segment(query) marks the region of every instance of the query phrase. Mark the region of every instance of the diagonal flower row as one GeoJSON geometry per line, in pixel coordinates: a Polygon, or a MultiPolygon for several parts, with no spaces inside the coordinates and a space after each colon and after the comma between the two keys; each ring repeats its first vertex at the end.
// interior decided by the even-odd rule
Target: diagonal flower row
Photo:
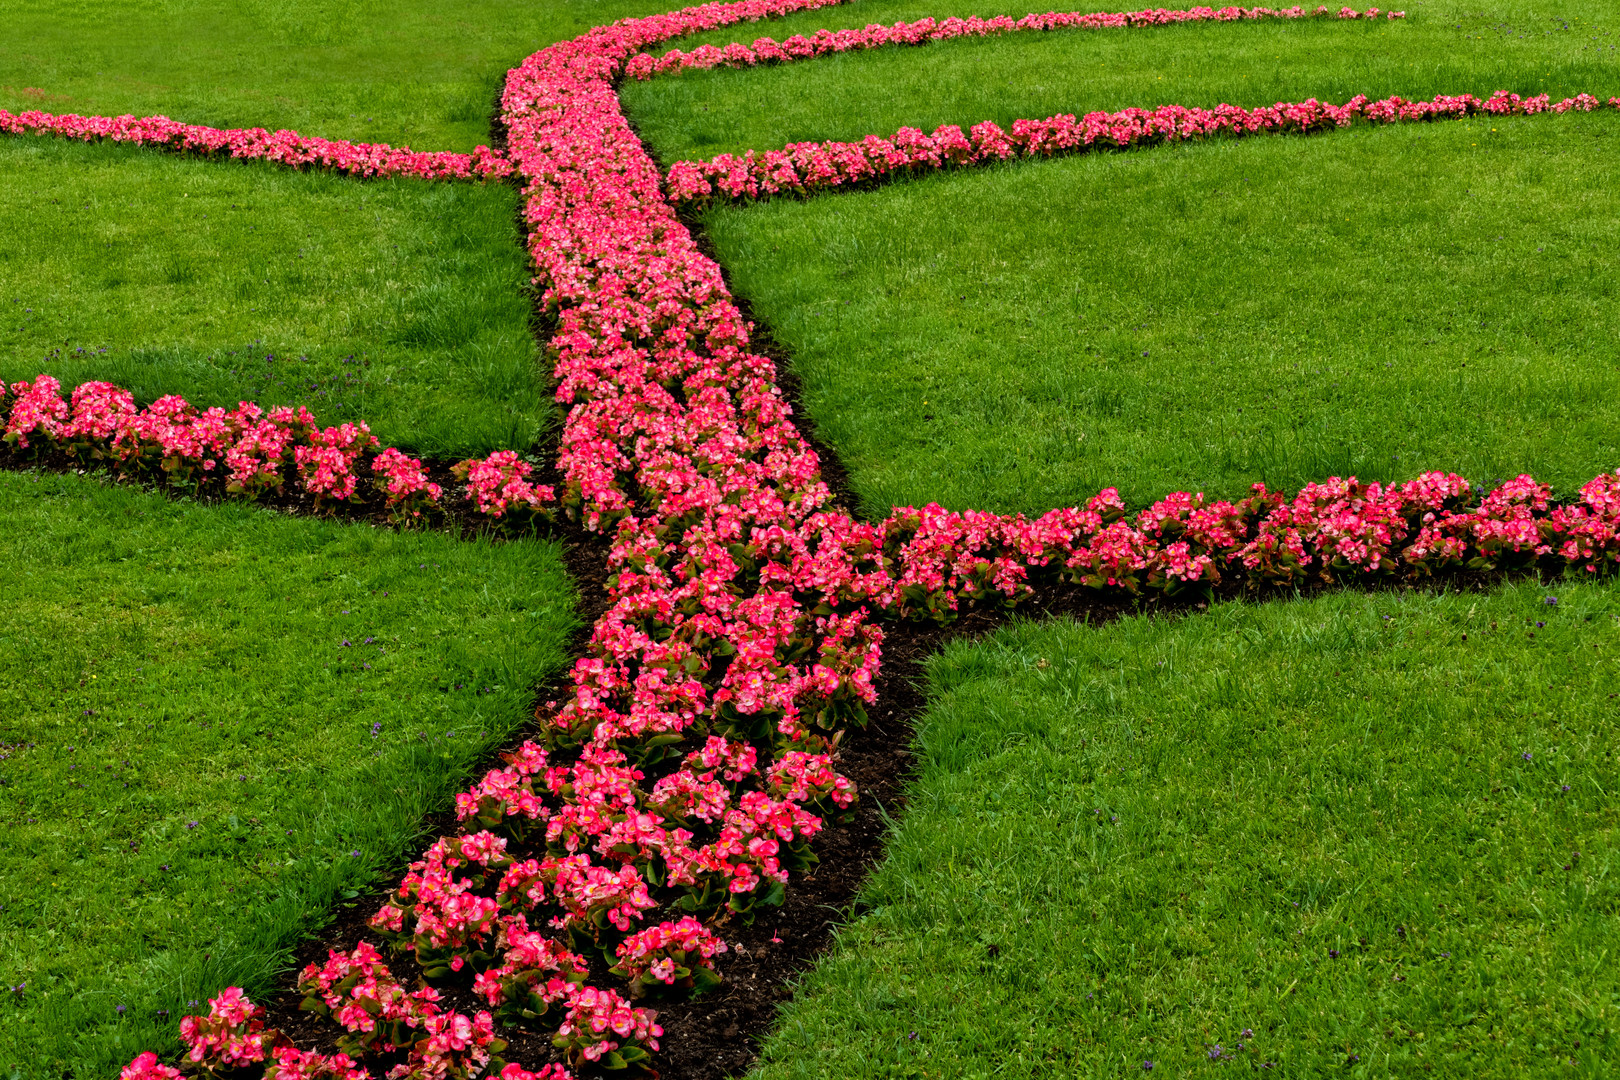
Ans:
{"type": "MultiPolygon", "coordinates": [[[[792,872],[810,866],[809,840],[856,795],[836,770],[839,738],[873,700],[883,634],[871,621],[881,613],[948,620],[964,602],[1023,600],[1043,581],[1067,579],[1116,594],[1208,588],[1237,576],[1259,585],[1429,574],[1466,566],[1620,567],[1620,477],[1599,476],[1568,506],[1526,477],[1478,499],[1461,478],[1434,473],[1395,488],[1334,479],[1290,497],[1260,489],[1236,504],[1178,493],[1130,520],[1112,489],[1083,506],[1036,517],[902,509],[882,523],[861,523],[833,507],[815,455],[794,427],[770,361],[748,350],[748,324],[661,192],[660,174],[624,120],[612,87],[629,57],[679,34],[821,5],[815,0],[747,0],[602,27],[538,53],[509,74],[501,103],[543,303],[552,316],[559,399],[569,406],[559,455],[561,508],[611,538],[609,601],[565,699],[541,710],[537,734],[456,801],[462,831],[429,848],[371,923],[380,936],[413,954],[427,979],[467,979],[490,1008],[470,1017],[445,1008],[431,986],[408,991],[367,944],[304,970],[305,1003],[344,1028],[343,1052],[326,1058],[292,1049],[239,994],[227,993],[181,1029],[192,1063],[207,1072],[262,1061],[274,1077],[359,1075],[354,1056],[393,1055],[389,1077],[566,1075],[559,1065],[537,1074],[501,1061],[495,1020],[549,1026],[570,1064],[647,1065],[662,1030],[640,1000],[712,985],[726,926],[780,900],[792,872]],[[600,988],[605,969],[624,990],[600,988]]],[[[127,1079],[174,1075],[148,1055],[125,1069],[127,1079]]]]}
{"type": "Polygon", "coordinates": [[[820,30],[810,36],[794,35],[780,42],[768,37],[757,38],[750,46],[737,42],[721,47],[703,44],[688,52],[676,48],[660,56],[640,52],[625,63],[624,74],[642,81],[662,73],[689,69],[736,68],[785,63],[833,54],[896,45],[916,46],[961,37],[986,37],[1021,31],[1045,31],[1061,29],[1122,29],[1188,23],[1332,18],[1342,20],[1404,19],[1403,11],[1382,12],[1376,7],[1360,12],[1347,6],[1335,12],[1322,5],[1309,12],[1298,5],[1285,9],[1235,7],[1175,9],[1156,8],[1132,12],[1058,13],[1030,14],[1016,20],[1008,16],[931,19],[838,30],[820,30]]]}
{"type": "MultiPolygon", "coordinates": [[[[1040,120],[1016,120],[1008,131],[990,120],[976,125],[966,134],[956,125],[941,126],[930,135],[914,128],[902,128],[888,139],[872,135],[859,142],[794,143],[779,151],[722,154],[703,162],[679,161],[670,166],[666,182],[667,198],[684,208],[698,208],[717,199],[754,200],[785,194],[807,194],[865,184],[946,168],[986,164],[1018,158],[1050,157],[1102,149],[1132,148],[1225,136],[1236,138],[1262,134],[1311,133],[1348,127],[1358,122],[1386,124],[1460,118],[1480,114],[1497,116],[1594,111],[1602,103],[1587,93],[1554,102],[1545,94],[1529,98],[1499,90],[1485,100],[1470,94],[1438,96],[1431,101],[1408,101],[1397,96],[1373,102],[1360,94],[1341,106],[1312,100],[1246,109],[1224,103],[1212,109],[1167,105],[1155,108],[1059,115],[1040,120]]],[[[1620,109],[1620,98],[1610,98],[1608,105],[1620,109]]]]}
{"type": "Polygon", "coordinates": [[[504,178],[511,171],[502,153],[480,145],[470,154],[413,151],[409,148],[305,136],[291,130],[223,129],[185,124],[163,117],[106,117],[26,111],[16,115],[0,108],[0,134],[54,136],[92,142],[102,141],[152,146],[195,155],[264,161],[296,168],[318,168],[365,177],[405,176],[434,180],[483,180],[504,178]]]}
{"type": "MultiPolygon", "coordinates": [[[[574,1062],[643,1063],[660,1033],[650,1011],[579,981],[587,960],[572,948],[613,956],[618,973],[642,990],[677,981],[694,988],[720,943],[700,922],[638,928],[658,889],[713,926],[748,915],[756,903],[779,903],[789,864],[803,866],[821,818],[800,806],[823,793],[835,808],[854,792],[831,771],[838,730],[869,700],[880,635],[857,611],[810,610],[746,550],[797,541],[803,520],[828,499],[814,456],[792,428],[768,362],[743,351],[747,333],[712,264],[704,261],[659,194],[659,176],[625,123],[609,80],[632,51],[685,32],[816,5],[812,2],[722,4],[601,29],[532,57],[509,77],[502,105],[547,304],[559,310],[558,371],[562,399],[574,402],[562,438],[566,504],[593,528],[615,530],[613,608],[596,627],[589,657],[577,664],[573,698],[547,720],[526,761],[545,761],[542,784],[521,775],[489,779],[468,797],[501,827],[511,818],[546,822],[544,856],[502,868],[496,897],[481,896],[500,837],[485,828],[424,859],[373,924],[414,947],[429,972],[474,969],[479,994],[529,1021],[556,1023],[557,1043],[574,1062]],[[505,793],[524,811],[505,812],[505,793]]],[[[384,988],[391,1018],[378,1050],[408,1056],[389,1075],[528,1075],[479,1038],[492,1014],[464,1017],[384,988]],[[443,1043],[433,1026],[472,1032],[460,1045],[443,1043]]],[[[210,1018],[189,1018],[183,1032],[193,1063],[212,1072],[295,1052],[249,1008],[216,999],[210,1018]]],[[[333,973],[331,989],[310,995],[353,1035],[376,1026],[377,976],[333,973]]],[[[144,1057],[125,1070],[128,1076],[165,1075],[166,1066],[144,1057]]],[[[374,963],[359,950],[330,957],[328,968],[374,963]]],[[[339,1072],[351,1063],[334,1059],[301,1068],[339,1072]]],[[[326,971],[306,971],[305,987],[320,990],[326,971]]]]}

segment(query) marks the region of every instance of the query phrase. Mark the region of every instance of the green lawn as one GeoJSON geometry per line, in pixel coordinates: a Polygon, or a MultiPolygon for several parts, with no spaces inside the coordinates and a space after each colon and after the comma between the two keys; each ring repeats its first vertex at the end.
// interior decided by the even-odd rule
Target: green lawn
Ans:
{"type": "Polygon", "coordinates": [[[0,1077],[109,1076],[142,1049],[168,1050],[187,1005],[232,984],[263,991],[297,937],[322,923],[339,893],[396,873],[399,859],[414,853],[421,816],[443,809],[474,763],[527,718],[533,685],[563,664],[573,620],[571,591],[555,545],[536,541],[495,544],[298,519],[239,505],[203,507],[84,478],[0,473],[0,589],[8,598],[0,619],[0,877],[0,983],[26,991],[0,994],[0,1077]]]}
{"type": "Polygon", "coordinates": [[[933,701],[919,728],[920,774],[860,913],[785,1011],[757,1078],[1123,1076],[1153,1061],[1155,1076],[1214,1075],[1216,1043],[1242,1072],[1273,1062],[1282,1076],[1611,1076],[1620,1057],[1620,989],[1613,966],[1620,939],[1620,762],[1620,598],[1611,587],[1525,584],[1484,595],[1338,594],[1311,601],[1225,606],[1182,619],[1130,618],[1106,627],[1017,623],[982,644],[956,643],[930,666],[933,701]]]}
{"type": "Polygon", "coordinates": [[[397,180],[367,182],[253,164],[183,159],[144,149],[20,137],[0,140],[0,217],[8,221],[7,242],[0,246],[0,375],[16,381],[46,371],[68,383],[104,378],[128,387],[142,400],[177,392],[203,405],[304,402],[326,423],[364,418],[384,442],[444,456],[531,446],[554,416],[541,359],[529,332],[528,267],[515,227],[517,193],[509,187],[397,180]]]}
{"type": "Polygon", "coordinates": [[[6,0],[4,36],[0,36],[0,108],[94,115],[163,114],[185,122],[227,127],[288,127],[310,135],[413,146],[420,150],[467,150],[490,141],[490,119],[505,72],[540,47],[626,15],[668,11],[668,0],[447,0],[431,4],[404,4],[375,0],[151,0],[134,4],[56,0],[6,0]]]}
{"type": "MultiPolygon", "coordinates": [[[[889,135],[902,126],[960,125],[1171,103],[1211,107],[1223,101],[1250,107],[1312,97],[1341,102],[1355,95],[1420,97],[1506,89],[1523,94],[1620,96],[1620,10],[1607,0],[1562,0],[1553,8],[1508,0],[1429,0],[1408,5],[1406,21],[1369,23],[1329,20],[1189,25],[1126,30],[1029,33],[855,52],[782,66],[680,73],[627,84],[620,91],[643,136],[663,161],[782,147],[787,142],[889,135]]],[[[1016,15],[1055,8],[952,0],[862,1],[763,24],[718,30],[678,44],[749,42],[763,35],[782,40],[794,33],[952,15],[1016,15]]],[[[1055,10],[1133,10],[1144,4],[1057,5],[1055,10]]]]}
{"type": "Polygon", "coordinates": [[[1332,474],[1403,480],[1426,468],[1456,470],[1481,483],[1527,470],[1565,490],[1620,463],[1620,298],[1608,267],[1620,233],[1614,149],[1620,118],[1611,113],[1352,130],[1319,137],[1225,141],[942,174],[861,193],[712,209],[705,222],[736,287],[792,354],[811,417],[841,454],[868,515],[904,504],[1035,512],[1077,503],[1110,484],[1136,505],[1180,489],[1241,496],[1255,480],[1292,489],[1332,474]]]}

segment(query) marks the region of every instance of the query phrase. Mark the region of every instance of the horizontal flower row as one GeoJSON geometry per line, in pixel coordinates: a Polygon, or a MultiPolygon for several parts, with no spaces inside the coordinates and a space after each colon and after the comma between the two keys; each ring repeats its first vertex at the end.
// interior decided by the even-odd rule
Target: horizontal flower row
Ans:
{"type": "Polygon", "coordinates": [[[738,42],[722,47],[704,44],[688,52],[676,48],[657,57],[645,52],[632,57],[625,65],[625,75],[642,80],[671,71],[721,67],[738,68],[808,59],[836,53],[871,49],[892,45],[919,45],[966,36],[985,37],[1020,31],[1043,31],[1059,29],[1116,29],[1202,22],[1222,22],[1329,17],[1343,20],[1404,18],[1404,12],[1343,7],[1335,12],[1322,5],[1310,12],[1298,6],[1280,10],[1229,6],[1220,8],[1152,9],[1131,12],[1061,13],[1030,14],[1016,20],[1008,16],[931,19],[838,30],[820,30],[809,36],[795,35],[780,42],[764,36],[747,45],[738,42]]]}
{"type": "MultiPolygon", "coordinates": [[[[59,450],[82,463],[102,462],[123,474],[193,486],[215,481],[225,494],[251,499],[284,490],[292,479],[319,507],[356,500],[367,457],[373,484],[396,523],[419,521],[425,512],[444,510],[442,486],[429,480],[423,463],[391,447],[376,451],[378,443],[364,422],[321,428],[304,406],[265,409],[247,401],[230,410],[219,407],[200,410],[175,394],[138,409],[130,392],[107,382],[83,382],[64,400],[58,380],[42,373],[32,382],[0,383],[0,415],[6,419],[0,439],[21,451],[59,450]]],[[[465,497],[472,513],[483,520],[524,523],[552,512],[553,488],[528,481],[532,468],[512,451],[498,451],[482,459],[468,459],[451,470],[466,482],[465,497]]]]}
{"type": "Polygon", "coordinates": [[[1121,598],[1157,592],[1168,596],[1190,589],[1205,593],[1224,582],[1279,587],[1392,579],[1419,581],[1449,572],[1539,569],[1597,574],[1620,570],[1620,474],[1603,474],[1587,482],[1572,503],[1556,503],[1548,486],[1524,475],[1478,496],[1463,477],[1432,471],[1399,486],[1332,477],[1291,497],[1256,484],[1250,496],[1235,503],[1184,492],[1172,494],[1130,519],[1115,489],[1107,489],[1081,507],[1052,511],[1035,519],[929,507],[899,510],[878,528],[895,590],[877,599],[900,614],[949,621],[964,601],[1019,602],[1041,584],[1072,581],[1121,598]]]}
{"type": "Polygon", "coordinates": [[[201,155],[265,161],[301,169],[314,168],[367,177],[407,176],[433,180],[495,180],[510,175],[510,165],[499,151],[480,145],[472,153],[430,152],[306,136],[289,130],[223,129],[185,124],[163,117],[106,117],[26,111],[16,115],[0,108],[0,133],[46,135],[82,140],[137,144],[201,155]]]}
{"type": "MultiPolygon", "coordinates": [[[[909,173],[1002,161],[1017,157],[1046,157],[1100,148],[1115,149],[1164,144],[1224,135],[1234,137],[1273,133],[1308,133],[1347,127],[1357,122],[1390,123],[1464,117],[1477,114],[1496,116],[1595,110],[1601,102],[1586,93],[1554,102],[1545,94],[1528,99],[1501,90],[1484,100],[1468,94],[1411,102],[1396,96],[1374,102],[1360,95],[1341,106],[1312,100],[1246,109],[1224,103],[1212,109],[1167,105],[1156,108],[1058,115],[1042,120],[1017,120],[1009,131],[987,120],[965,133],[955,125],[941,126],[930,136],[915,128],[901,128],[891,139],[869,136],[859,142],[795,143],[779,151],[722,154],[703,162],[680,161],[671,165],[665,185],[670,201],[692,207],[716,199],[761,199],[784,193],[804,194],[884,180],[909,173]]],[[[1620,97],[1608,104],[1620,109],[1620,97]]]]}

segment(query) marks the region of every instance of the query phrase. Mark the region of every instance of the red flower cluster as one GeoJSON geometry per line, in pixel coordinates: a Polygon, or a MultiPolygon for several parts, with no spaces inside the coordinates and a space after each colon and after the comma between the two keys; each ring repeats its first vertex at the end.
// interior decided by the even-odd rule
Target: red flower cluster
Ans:
{"type": "Polygon", "coordinates": [[[480,145],[470,154],[413,151],[407,147],[394,148],[386,144],[366,144],[304,136],[290,130],[220,129],[179,123],[166,117],[91,117],[30,111],[14,114],[0,108],[0,134],[53,135],[66,138],[149,145],[198,155],[267,161],[296,168],[315,168],[362,176],[406,176],[434,180],[493,180],[510,175],[510,166],[501,152],[480,145]]]}
{"type": "MultiPolygon", "coordinates": [[[[181,1041],[188,1047],[187,1062],[205,1077],[230,1075],[247,1066],[264,1065],[263,1076],[268,1080],[369,1080],[370,1074],[343,1052],[328,1055],[296,1050],[279,1030],[263,1027],[264,1008],[252,1004],[237,988],[231,987],[209,1002],[211,1012],[205,1017],[186,1017],[181,1024],[181,1041]]],[[[146,1052],[136,1058],[120,1072],[120,1080],[181,1080],[184,1073],[159,1061],[154,1053],[146,1052]]],[[[419,1071],[400,1074],[411,1078],[446,1075],[419,1071]]],[[[531,1074],[537,1080],[553,1080],[531,1074]]]]}
{"type": "MultiPolygon", "coordinates": [[[[64,401],[58,380],[42,374],[32,382],[0,383],[0,413],[6,420],[0,439],[22,450],[59,449],[84,462],[103,461],[127,475],[165,476],[182,484],[219,476],[227,493],[250,498],[285,488],[290,471],[319,507],[323,500],[342,502],[356,498],[359,461],[378,444],[364,422],[321,429],[307,409],[282,406],[266,411],[247,401],[230,411],[217,407],[200,411],[178,395],[168,395],[139,410],[129,392],[106,382],[84,382],[64,401]]],[[[520,480],[532,468],[510,451],[499,451],[486,458],[463,461],[452,470],[469,481],[466,496],[476,514],[498,521],[512,502],[519,502],[528,517],[548,515],[554,498],[551,488],[520,480]]],[[[423,464],[390,446],[370,459],[375,484],[396,521],[407,523],[440,505],[441,486],[428,480],[423,464]]]]}
{"type": "Polygon", "coordinates": [[[1229,6],[1224,8],[1158,9],[1116,13],[1060,13],[1030,14],[1016,20],[1008,16],[935,19],[925,18],[913,23],[897,22],[892,28],[874,24],[860,29],[820,30],[810,36],[795,35],[781,42],[763,36],[748,46],[738,42],[722,47],[702,45],[687,53],[677,48],[657,57],[642,52],[625,62],[624,74],[642,80],[673,70],[725,67],[736,68],[795,61],[836,53],[877,48],[889,45],[918,45],[965,36],[989,37],[1016,31],[1067,29],[1111,29],[1156,26],[1180,23],[1325,17],[1348,20],[1404,17],[1404,12],[1381,13],[1376,7],[1362,13],[1346,6],[1335,13],[1323,5],[1310,12],[1298,6],[1280,10],[1229,6]]]}
{"type": "Polygon", "coordinates": [[[695,918],[687,916],[674,923],[667,921],[632,935],[619,945],[616,951],[618,962],[611,971],[630,980],[632,997],[644,994],[657,983],[672,987],[678,985],[699,991],[718,984],[719,978],[713,968],[712,957],[729,949],[726,943],[695,918]]]}
{"type": "MultiPolygon", "coordinates": [[[[669,170],[665,189],[671,202],[692,206],[717,198],[758,199],[785,193],[804,194],[952,166],[976,165],[1019,157],[1046,157],[1101,148],[1111,149],[1164,144],[1222,135],[1237,137],[1269,133],[1307,133],[1349,126],[1359,120],[1381,123],[1457,118],[1475,114],[1525,115],[1543,112],[1593,111],[1601,102],[1586,93],[1553,103],[1546,94],[1526,99],[1500,90],[1486,100],[1467,94],[1414,102],[1395,97],[1373,102],[1359,95],[1340,107],[1312,100],[1246,109],[1222,103],[1213,109],[1167,105],[1150,110],[1131,108],[1114,113],[1064,114],[1041,120],[1016,120],[1009,132],[989,120],[974,126],[967,135],[956,125],[941,126],[930,136],[915,128],[901,128],[891,139],[869,136],[859,142],[790,143],[784,150],[721,155],[704,162],[677,161],[669,170]]],[[[1620,109],[1620,97],[1609,102],[1620,109]]]]}
{"type": "Polygon", "coordinates": [[[420,461],[407,456],[395,448],[389,446],[373,458],[372,467],[383,490],[386,504],[392,509],[396,521],[406,523],[420,517],[423,510],[436,506],[442,493],[441,486],[427,479],[427,472],[420,461]]]}
{"type": "Polygon", "coordinates": [[[498,451],[481,460],[471,460],[461,463],[454,470],[458,478],[466,481],[469,500],[473,503],[475,511],[499,519],[510,513],[532,515],[543,512],[554,499],[554,491],[550,486],[533,484],[527,481],[533,466],[520,460],[514,451],[498,451]]]}
{"type": "MultiPolygon", "coordinates": [[[[640,930],[646,912],[665,906],[710,918],[749,913],[756,902],[779,903],[787,864],[804,867],[812,860],[806,843],[820,828],[822,819],[800,807],[824,796],[840,808],[853,802],[853,787],[834,773],[827,754],[790,753],[764,777],[770,791],[748,790],[759,779],[757,746],[714,735],[683,758],[666,753],[681,737],[666,735],[641,748],[646,765],[674,761],[655,783],[618,750],[590,741],[569,765],[553,764],[553,752],[528,741],[457,801],[458,820],[481,831],[440,840],[412,868],[393,897],[371,920],[372,929],[413,952],[429,978],[473,966],[476,988],[505,1019],[534,1021],[578,1006],[587,963],[574,949],[615,960],[614,972],[628,979],[632,996],[663,990],[700,991],[718,983],[712,959],[726,944],[693,915],[640,930]],[[543,858],[519,859],[508,853],[508,838],[544,847],[543,858]],[[548,937],[530,927],[542,925],[560,937],[548,937]]],[[[636,1043],[619,1031],[613,1046],[579,1043],[581,1027],[558,1043],[587,1061],[612,1053],[632,1064],[657,1046],[653,1012],[626,1006],[636,1043]]],[[[597,1006],[609,1000],[592,990],[597,1006]]]]}
{"type": "MultiPolygon", "coordinates": [[[[386,1074],[388,1080],[447,1080],[451,1078],[498,1077],[502,1080],[570,1080],[567,1069],[555,1065],[533,1072],[499,1058],[507,1043],[496,1036],[489,1011],[472,1017],[442,1008],[432,987],[407,992],[391,974],[376,951],[363,942],[349,955],[333,950],[325,964],[309,964],[299,976],[304,1008],[332,1017],[347,1033],[338,1040],[339,1050],[330,1055],[296,1049],[278,1029],[264,1027],[264,1009],[249,1002],[236,987],[209,1001],[210,1011],[206,1017],[186,1017],[181,1024],[181,1041],[188,1046],[187,1060],[204,1076],[236,1075],[239,1068],[263,1064],[265,1080],[369,1080],[371,1073],[356,1063],[349,1053],[405,1054],[405,1059],[386,1074]]],[[[175,1080],[182,1075],[147,1053],[138,1057],[121,1072],[121,1080],[175,1080]]]]}
{"type": "Polygon", "coordinates": [[[1536,565],[1555,571],[1578,569],[1590,574],[1620,570],[1620,474],[1602,474],[1581,487],[1579,502],[1555,505],[1548,487],[1522,475],[1474,501],[1470,486],[1460,475],[1431,472],[1405,484],[1388,486],[1336,478],[1307,486],[1292,498],[1256,484],[1250,497],[1234,503],[1183,492],[1170,495],[1129,520],[1116,491],[1108,488],[1081,508],[1054,510],[1035,519],[929,507],[899,510],[883,524],[883,551],[896,572],[892,602],[900,614],[949,621],[963,601],[996,600],[1010,605],[1030,595],[1035,584],[1066,580],[1121,595],[1172,594],[1189,587],[1207,589],[1231,577],[1257,587],[1391,579],[1421,580],[1446,571],[1512,569],[1536,565]]]}

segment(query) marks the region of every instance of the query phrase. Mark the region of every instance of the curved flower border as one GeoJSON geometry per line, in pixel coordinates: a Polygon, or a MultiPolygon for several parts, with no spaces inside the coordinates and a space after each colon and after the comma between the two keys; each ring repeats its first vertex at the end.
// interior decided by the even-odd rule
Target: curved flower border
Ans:
{"type": "Polygon", "coordinates": [[[1155,9],[1116,13],[1061,13],[1029,14],[1015,21],[1012,17],[923,19],[913,23],[898,22],[889,28],[878,24],[836,31],[822,30],[808,37],[796,34],[780,42],[764,36],[745,46],[739,41],[724,47],[702,45],[687,53],[677,48],[657,57],[641,52],[624,63],[624,75],[643,81],[664,72],[721,67],[736,68],[785,63],[839,53],[897,45],[918,46],[965,36],[985,37],[1023,31],[1123,29],[1189,23],[1331,18],[1341,20],[1404,19],[1405,11],[1381,12],[1376,6],[1361,12],[1347,6],[1335,12],[1322,5],[1309,12],[1298,5],[1285,9],[1226,7],[1219,8],[1155,9]]]}
{"type": "Polygon", "coordinates": [[[180,123],[163,116],[137,117],[130,115],[108,117],[26,111],[17,115],[0,108],[0,134],[53,136],[91,142],[101,141],[149,146],[203,156],[265,161],[295,168],[321,168],[363,177],[407,176],[433,180],[483,180],[504,178],[510,174],[510,166],[499,151],[478,145],[470,155],[450,152],[416,152],[408,148],[305,136],[291,130],[221,129],[180,123]]]}
{"type": "MultiPolygon", "coordinates": [[[[783,150],[719,155],[704,162],[678,161],[669,168],[665,191],[671,202],[691,211],[718,199],[757,200],[783,194],[805,195],[944,168],[988,164],[1016,158],[1033,158],[1176,143],[1220,136],[1239,138],[1262,134],[1311,133],[1349,127],[1358,122],[1389,124],[1459,118],[1481,114],[1495,116],[1594,111],[1602,103],[1586,93],[1554,102],[1545,94],[1527,99],[1501,89],[1484,100],[1471,94],[1438,96],[1431,101],[1408,101],[1397,96],[1375,101],[1359,95],[1341,106],[1310,100],[1249,109],[1223,104],[1211,109],[1166,104],[1157,108],[1056,115],[1042,120],[1017,119],[1007,131],[989,120],[973,126],[966,135],[957,125],[940,126],[930,136],[915,128],[902,128],[890,139],[872,135],[857,143],[832,141],[788,144],[783,150]]],[[[1620,98],[1610,98],[1607,105],[1620,110],[1620,98]]]]}
{"type": "MultiPolygon", "coordinates": [[[[770,360],[749,351],[749,326],[661,191],[661,175],[623,118],[613,83],[645,48],[690,32],[822,6],[829,0],[742,0],[604,26],[539,52],[508,74],[501,106],[544,307],[558,320],[551,342],[565,416],[557,506],[611,539],[608,612],[598,621],[567,700],[542,710],[538,735],[456,801],[463,832],[434,844],[372,920],[372,928],[417,959],[429,978],[470,968],[489,1009],[470,1017],[444,1008],[431,987],[408,992],[366,944],[303,971],[307,1007],[330,1015],[346,1032],[339,1054],[299,1052],[234,988],[181,1024],[191,1069],[213,1076],[256,1062],[273,1078],[369,1076],[349,1055],[375,1051],[403,1058],[388,1077],[489,1076],[562,1080],[562,1065],[533,1072],[503,1060],[494,1018],[550,1023],[570,1065],[645,1066],[661,1035],[653,1011],[588,982],[592,955],[611,961],[634,995],[689,991],[711,982],[725,924],[779,900],[791,870],[810,865],[809,840],[857,794],[835,770],[842,731],[864,722],[882,649],[877,613],[948,620],[965,601],[1018,602],[1044,580],[1069,580],[1116,594],[1205,590],[1233,577],[1257,585],[1420,577],[1459,567],[1620,568],[1620,475],[1596,477],[1566,506],[1527,476],[1478,497],[1461,477],[1434,472],[1397,487],[1334,478],[1289,497],[1260,487],[1236,504],[1178,492],[1129,520],[1115,490],[1038,518],[908,507],[873,525],[833,507],[815,454],[794,427],[770,360]],[[681,918],[646,926],[653,910],[671,910],[681,918]]],[[[328,428],[294,464],[328,472],[368,434],[328,428]]],[[[51,411],[37,384],[15,386],[11,426],[36,433],[23,399],[51,411]]],[[[148,1052],[123,1070],[125,1080],[180,1075],[148,1052]]],[[[90,425],[90,437],[121,447],[116,432],[79,419],[77,401],[50,423],[90,425]]],[[[495,489],[518,478],[507,461],[484,461],[479,476],[495,489]]],[[[253,423],[245,405],[223,424],[253,423]]]]}

